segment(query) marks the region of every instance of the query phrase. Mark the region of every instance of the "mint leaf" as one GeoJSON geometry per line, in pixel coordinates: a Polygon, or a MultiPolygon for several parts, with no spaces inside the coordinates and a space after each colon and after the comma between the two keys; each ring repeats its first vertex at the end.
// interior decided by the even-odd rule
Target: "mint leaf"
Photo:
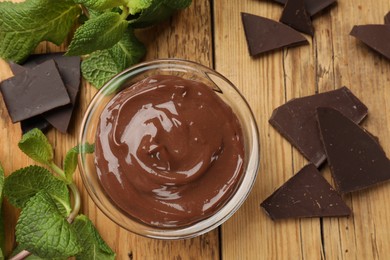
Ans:
{"type": "MultiPolygon", "coordinates": [[[[65,260],[69,259],[67,257],[63,258],[42,258],[38,256],[31,254],[33,255],[31,255],[23,259],[26,260],[65,260]]],[[[13,251],[11,255],[12,257],[15,256],[22,251],[26,249],[22,247],[21,246],[19,243],[13,251]]]]}
{"type": "Polygon", "coordinates": [[[34,160],[43,164],[47,164],[48,165],[52,162],[53,158],[53,149],[51,145],[45,135],[39,129],[35,128],[23,135],[21,140],[18,144],[19,148],[28,156],[34,160]]]}
{"type": "Polygon", "coordinates": [[[77,167],[78,158],[77,158],[79,153],[93,153],[94,151],[94,145],[92,145],[88,143],[80,145],[74,147],[68,151],[65,157],[63,166],[66,178],[69,184],[70,183],[71,183],[73,178],[73,174],[75,171],[77,167]]]}
{"type": "Polygon", "coordinates": [[[76,233],[71,225],[64,219],[50,195],[44,191],[40,191],[26,203],[25,207],[22,210],[16,226],[16,240],[27,250],[40,257],[47,258],[69,257],[74,255],[80,253],[81,249],[77,237],[76,233]]]}
{"type": "Polygon", "coordinates": [[[115,253],[111,249],[104,241],[101,237],[91,221],[84,215],[80,215],[74,220],[73,225],[76,231],[82,249],[81,253],[77,254],[75,258],[81,260],[85,259],[114,260],[115,258],[115,253]]]}
{"type": "Polygon", "coordinates": [[[130,16],[130,20],[129,22],[133,28],[141,28],[151,26],[158,23],[163,21],[169,18],[176,9],[170,7],[163,2],[165,1],[157,0],[151,0],[152,3],[145,9],[142,9],[139,14],[134,16],[132,20],[130,16]]]}
{"type": "Polygon", "coordinates": [[[67,56],[82,55],[92,53],[93,51],[107,49],[105,48],[110,48],[114,45],[119,41],[120,41],[128,25],[128,22],[122,18],[120,14],[113,12],[108,12],[100,15],[95,18],[91,19],[86,22],[76,30],[74,37],[72,41],[66,54],[67,56]]]}
{"type": "Polygon", "coordinates": [[[124,0],[120,1],[122,0],[74,0],[75,3],[82,4],[86,7],[90,9],[101,11],[111,8],[123,5],[125,4],[125,1],[124,0]]]}
{"type": "Polygon", "coordinates": [[[4,191],[5,195],[7,196],[10,203],[16,207],[21,208],[25,207],[27,201],[41,190],[45,190],[53,198],[64,217],[68,216],[71,211],[69,193],[68,189],[65,183],[57,179],[45,168],[38,166],[30,166],[16,171],[6,178],[5,182],[4,191]]]}
{"type": "Polygon", "coordinates": [[[48,40],[58,45],[62,43],[65,39],[73,26],[75,20],[81,12],[80,7],[70,0],[29,0],[21,3],[0,2],[0,57],[19,63],[26,59],[41,41],[48,40]]]}
{"type": "Polygon", "coordinates": [[[163,0],[164,4],[165,4],[170,7],[176,9],[183,9],[189,7],[191,4],[192,0],[163,0]]]}
{"type": "Polygon", "coordinates": [[[135,15],[139,13],[143,10],[146,9],[152,5],[153,0],[133,0],[128,2],[128,6],[130,10],[130,14],[135,15]]]}
{"type": "Polygon", "coordinates": [[[109,49],[92,53],[89,57],[82,62],[81,68],[84,78],[94,85],[98,89],[100,88],[115,75],[127,68],[139,62],[146,52],[145,46],[136,38],[132,29],[128,28],[126,32],[118,43],[109,49]]]}

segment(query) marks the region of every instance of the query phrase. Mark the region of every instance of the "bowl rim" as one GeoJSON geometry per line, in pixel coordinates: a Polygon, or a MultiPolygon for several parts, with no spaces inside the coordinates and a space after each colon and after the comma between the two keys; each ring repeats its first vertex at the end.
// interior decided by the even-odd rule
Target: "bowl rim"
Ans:
{"type": "MultiPolygon", "coordinates": [[[[198,236],[210,231],[226,222],[242,205],[249,195],[256,181],[260,165],[260,142],[258,126],[252,109],[240,90],[228,79],[223,75],[215,70],[199,63],[185,59],[175,58],[165,58],[161,59],[156,59],[139,63],[124,70],[113,77],[98,90],[91,99],[85,112],[79,129],[78,142],[79,146],[78,167],[83,184],[89,196],[100,211],[113,222],[126,230],[138,235],[150,238],[168,240],[185,239],[198,236]],[[216,75],[231,87],[244,104],[249,113],[248,117],[250,121],[252,128],[254,140],[253,141],[254,149],[251,150],[250,154],[255,153],[256,159],[251,170],[252,174],[250,180],[248,180],[249,184],[243,196],[240,197],[238,202],[232,207],[228,213],[218,219],[213,224],[207,225],[203,228],[185,235],[178,234],[168,235],[165,233],[176,229],[168,228],[164,230],[163,228],[158,228],[136,221],[125,214],[116,206],[114,205],[123,216],[132,221],[136,222],[142,226],[154,229],[159,231],[146,234],[131,229],[113,217],[104,206],[100,203],[99,199],[91,188],[83,164],[83,156],[82,145],[85,134],[85,127],[90,115],[93,111],[95,102],[104,92],[108,88],[122,76],[143,67],[166,64],[185,65],[201,72],[209,71],[216,75]]],[[[178,230],[184,231],[207,220],[211,220],[216,214],[221,212],[237,194],[244,181],[246,174],[247,176],[249,161],[242,179],[236,190],[225,204],[211,216],[194,223],[187,227],[182,227],[178,230]]],[[[212,83],[213,80],[207,77],[212,83]]]]}

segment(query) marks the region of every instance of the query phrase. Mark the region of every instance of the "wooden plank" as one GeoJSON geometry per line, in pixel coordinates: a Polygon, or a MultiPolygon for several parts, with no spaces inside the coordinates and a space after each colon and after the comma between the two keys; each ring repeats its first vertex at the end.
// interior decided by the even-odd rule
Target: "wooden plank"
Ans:
{"type": "MultiPolygon", "coordinates": [[[[390,8],[388,1],[339,1],[339,5],[316,16],[314,21],[315,37],[310,40],[310,47],[299,47],[251,58],[248,53],[241,22],[240,12],[246,12],[278,20],[283,8],[268,1],[227,1],[217,0],[214,7],[215,27],[215,68],[233,81],[247,98],[254,111],[259,126],[261,143],[261,166],[255,187],[245,204],[222,228],[222,259],[373,259],[386,258],[390,256],[389,242],[390,236],[387,231],[390,214],[386,200],[389,196],[390,188],[388,183],[373,189],[345,196],[348,204],[353,208],[354,216],[350,218],[308,219],[272,222],[259,208],[259,204],[263,200],[308,162],[278,134],[267,122],[274,108],[293,98],[330,90],[346,85],[368,105],[370,115],[363,125],[378,136],[388,155],[390,154],[389,143],[389,94],[390,62],[380,57],[348,35],[354,24],[383,23],[383,17],[390,8]]],[[[324,169],[324,175],[331,182],[329,169],[324,169]]]]}
{"type": "MultiPolygon", "coordinates": [[[[82,203],[82,210],[84,214],[88,215],[95,224],[104,239],[117,254],[117,259],[219,259],[219,248],[218,229],[197,238],[172,242],[149,239],[133,234],[121,228],[106,217],[95,205],[84,188],[80,176],[76,173],[76,184],[81,189],[82,203]]],[[[190,8],[178,13],[169,21],[152,28],[139,31],[140,38],[146,44],[148,51],[145,60],[160,58],[181,58],[193,60],[208,66],[212,65],[211,11],[209,1],[205,0],[194,0],[190,8]]],[[[32,163],[28,158],[19,151],[17,144],[21,136],[19,125],[12,125],[2,100],[0,106],[0,138],[1,142],[0,151],[0,159],[7,174],[17,169],[32,163]]],[[[82,117],[90,100],[97,91],[83,81],[77,113],[68,135],[63,135],[53,130],[49,132],[48,137],[55,148],[55,156],[58,163],[62,161],[66,151],[76,144],[82,117]]],[[[16,224],[17,212],[5,202],[7,243],[7,252],[9,253],[14,244],[13,230],[16,224]]],[[[35,51],[39,53],[65,50],[66,43],[60,47],[44,43],[35,51]]],[[[6,63],[2,61],[0,65],[0,80],[9,77],[11,73],[6,63]]]]}

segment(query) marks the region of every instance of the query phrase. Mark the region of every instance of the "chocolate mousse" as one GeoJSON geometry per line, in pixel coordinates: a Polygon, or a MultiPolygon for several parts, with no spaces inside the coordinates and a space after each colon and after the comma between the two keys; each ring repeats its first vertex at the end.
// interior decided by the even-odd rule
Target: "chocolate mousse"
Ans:
{"type": "Polygon", "coordinates": [[[106,193],[117,206],[131,217],[146,224],[162,228],[177,227],[185,227],[209,217],[222,208],[229,200],[235,192],[240,183],[244,167],[244,142],[241,126],[238,119],[230,107],[208,86],[200,82],[167,75],[157,75],[146,78],[118,93],[106,106],[101,114],[96,136],[95,161],[98,177],[106,193]]]}

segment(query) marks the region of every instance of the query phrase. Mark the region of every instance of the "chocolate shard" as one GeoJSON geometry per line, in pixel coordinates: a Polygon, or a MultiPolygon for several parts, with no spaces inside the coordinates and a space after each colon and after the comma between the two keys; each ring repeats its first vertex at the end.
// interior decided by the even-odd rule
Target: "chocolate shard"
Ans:
{"type": "Polygon", "coordinates": [[[287,1],[284,7],[280,21],[281,22],[301,32],[308,34],[312,36],[314,35],[314,29],[311,20],[310,16],[307,12],[305,7],[304,0],[287,0],[287,1]]]}
{"type": "Polygon", "coordinates": [[[322,140],[327,156],[333,178],[336,184],[336,188],[342,193],[346,193],[360,190],[385,181],[390,180],[390,162],[382,148],[374,137],[365,130],[338,111],[334,109],[326,107],[321,107],[317,109],[318,121],[322,140]]]}
{"type": "MultiPolygon", "coordinates": [[[[50,53],[48,54],[35,54],[30,56],[23,65],[23,67],[17,64],[10,63],[10,67],[14,74],[17,74],[26,69],[31,69],[45,61],[52,59],[56,62],[60,74],[67,89],[72,105],[66,106],[44,114],[43,117],[47,121],[62,133],[66,133],[68,129],[73,112],[77,99],[80,87],[80,77],[81,79],[80,70],[80,57],[71,57],[63,56],[64,53],[50,53]]],[[[41,124],[43,122],[37,122],[37,124],[41,124]]]]}
{"type": "Polygon", "coordinates": [[[37,116],[24,120],[20,122],[21,126],[22,133],[24,134],[33,129],[36,128],[40,129],[41,131],[45,133],[46,132],[51,128],[51,126],[41,115],[37,115],[37,116]]]}
{"type": "MultiPolygon", "coordinates": [[[[304,0],[305,6],[307,11],[310,16],[313,16],[337,2],[337,0],[304,0]]],[[[289,0],[273,0],[273,1],[284,5],[289,0]]]]}
{"type": "Polygon", "coordinates": [[[264,201],[260,204],[273,220],[289,218],[320,217],[334,217],[347,216],[351,215],[351,211],[337,192],[325,179],[313,164],[309,164],[303,168],[278,189],[264,201]]]}
{"type": "Polygon", "coordinates": [[[288,26],[278,22],[262,17],[246,13],[241,13],[245,33],[249,51],[251,56],[253,56],[264,53],[270,51],[287,47],[291,47],[304,44],[308,44],[308,41],[298,32],[288,26]]]}
{"type": "Polygon", "coordinates": [[[367,114],[367,107],[356,97],[352,93],[348,88],[344,87],[336,90],[310,96],[294,99],[279,107],[274,110],[269,122],[277,130],[311,162],[318,167],[325,161],[326,157],[324,149],[320,139],[316,116],[316,108],[323,106],[331,107],[340,111],[350,119],[357,123],[361,122],[367,114]]]}
{"type": "Polygon", "coordinates": [[[384,18],[384,22],[386,25],[390,25],[390,12],[388,12],[386,16],[384,18]]]}
{"type": "Polygon", "coordinates": [[[70,103],[70,99],[57,68],[55,62],[51,60],[44,63],[28,71],[23,72],[11,78],[4,81],[0,84],[0,89],[2,92],[5,103],[11,118],[14,123],[27,119],[59,107],[66,105],[70,103]]]}
{"type": "Polygon", "coordinates": [[[350,34],[364,43],[388,59],[390,59],[390,25],[377,25],[373,24],[371,25],[362,25],[354,26],[350,34]]]}

